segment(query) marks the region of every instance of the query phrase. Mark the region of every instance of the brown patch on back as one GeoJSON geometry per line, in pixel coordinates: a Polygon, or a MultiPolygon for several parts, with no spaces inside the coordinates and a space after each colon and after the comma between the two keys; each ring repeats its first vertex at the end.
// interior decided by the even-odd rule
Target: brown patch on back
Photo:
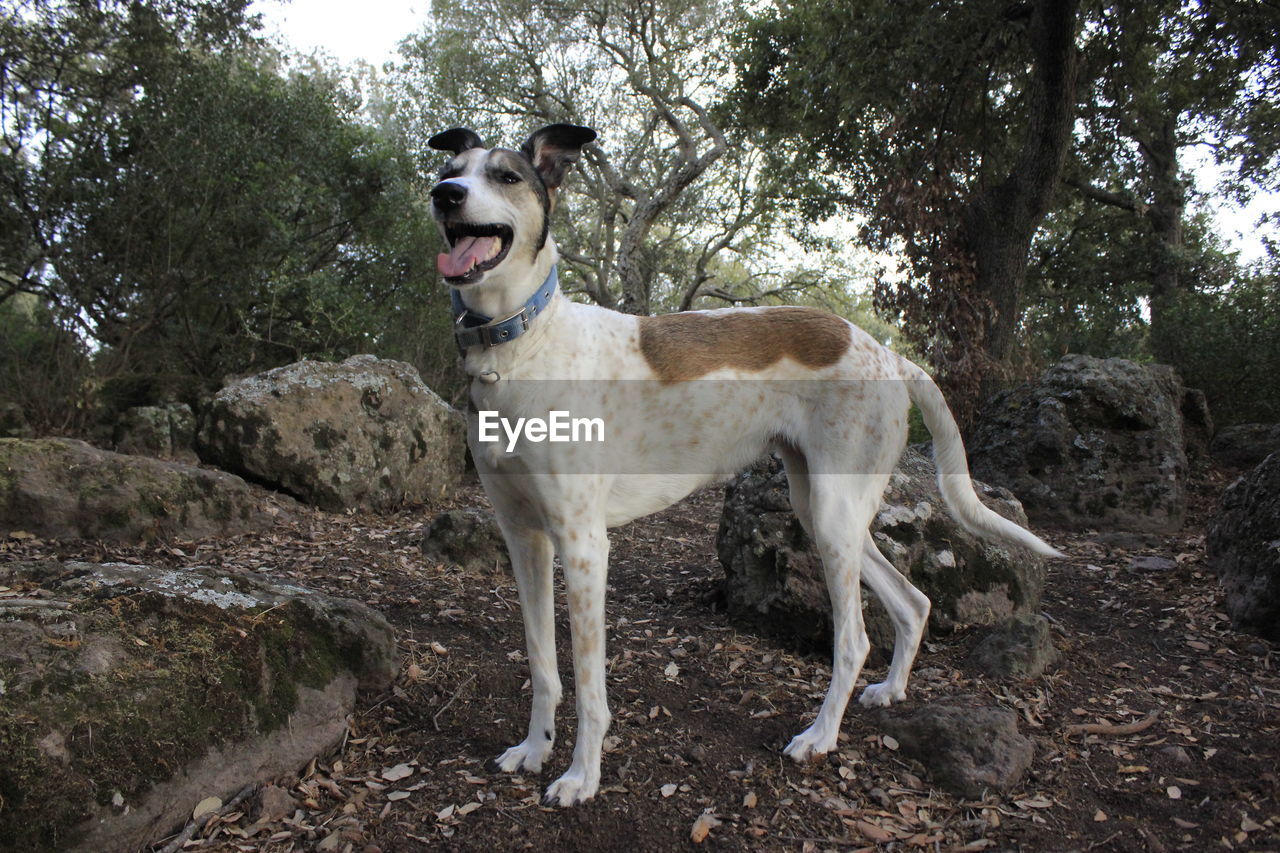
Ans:
{"type": "Polygon", "coordinates": [[[713,315],[696,312],[680,313],[640,318],[639,346],[648,364],[663,381],[691,380],[720,368],[760,371],[786,357],[813,369],[831,366],[841,358],[851,345],[850,326],[838,316],[816,309],[799,307],[779,307],[761,311],[746,311],[713,315]]]}

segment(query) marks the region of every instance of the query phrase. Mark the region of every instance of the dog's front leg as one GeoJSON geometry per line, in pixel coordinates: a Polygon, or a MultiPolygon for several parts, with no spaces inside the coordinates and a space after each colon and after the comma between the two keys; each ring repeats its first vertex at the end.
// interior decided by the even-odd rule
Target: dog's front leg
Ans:
{"type": "Polygon", "coordinates": [[[525,769],[536,774],[552,750],[555,736],[555,713],[561,697],[562,689],[557,668],[554,623],[553,548],[549,537],[544,531],[518,528],[500,519],[516,578],[525,632],[533,695],[528,735],[523,742],[506,750],[497,760],[498,766],[507,773],[525,769]]]}
{"type": "Polygon", "coordinates": [[[604,627],[608,548],[607,534],[602,523],[566,531],[559,539],[570,616],[577,710],[577,737],[571,765],[567,772],[546,789],[546,803],[569,806],[589,800],[599,789],[603,740],[610,721],[605,682],[605,644],[604,627]]]}

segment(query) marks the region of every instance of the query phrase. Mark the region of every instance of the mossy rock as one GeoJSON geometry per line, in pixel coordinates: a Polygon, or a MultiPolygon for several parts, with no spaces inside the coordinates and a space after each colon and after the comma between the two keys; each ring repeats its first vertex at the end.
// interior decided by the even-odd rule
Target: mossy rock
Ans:
{"type": "MultiPolygon", "coordinates": [[[[929,623],[931,630],[951,630],[962,626],[998,624],[1013,616],[1037,611],[1045,579],[1044,559],[1020,548],[973,537],[949,515],[937,489],[933,462],[917,448],[908,448],[892,475],[871,530],[873,540],[887,559],[932,601],[929,623]]],[[[735,478],[727,489],[717,540],[718,555],[726,573],[725,592],[730,615],[802,650],[830,648],[833,631],[830,601],[818,552],[791,509],[785,473],[777,460],[769,459],[735,478]]],[[[893,648],[893,630],[886,612],[873,595],[864,596],[867,630],[877,659],[893,648]]],[[[1026,519],[1018,502],[1008,491],[973,482],[979,498],[995,512],[1025,527],[1026,519]]]]}
{"type": "Polygon", "coordinates": [[[340,740],[358,688],[383,689],[398,664],[393,636],[386,620],[366,606],[252,575],[113,564],[43,562],[0,565],[0,584],[33,599],[38,591],[57,606],[0,606],[0,754],[0,850],[78,850],[137,849],[180,827],[193,806],[207,795],[227,799],[244,786],[295,770],[340,740]]]}
{"type": "Polygon", "coordinates": [[[357,508],[387,511],[434,502],[449,497],[462,479],[465,456],[465,425],[461,416],[424,384],[414,366],[359,354],[337,364],[305,360],[233,382],[218,392],[203,412],[196,447],[202,459],[331,512],[357,508]]]}
{"type": "Polygon", "coordinates": [[[105,451],[72,439],[0,439],[0,535],[19,530],[49,539],[97,538],[121,541],[136,541],[158,537],[196,538],[231,535],[270,528],[293,503],[289,499],[271,495],[233,475],[180,463],[105,451]]]}

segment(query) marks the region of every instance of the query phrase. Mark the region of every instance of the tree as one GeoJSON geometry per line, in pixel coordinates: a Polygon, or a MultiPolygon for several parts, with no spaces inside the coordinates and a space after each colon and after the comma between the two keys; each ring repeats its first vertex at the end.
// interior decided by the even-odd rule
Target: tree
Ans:
{"type": "Polygon", "coordinates": [[[305,356],[333,357],[370,349],[393,314],[421,314],[433,279],[429,220],[415,196],[414,163],[357,121],[359,104],[322,67],[289,74],[274,54],[251,38],[241,4],[41,4],[5,23],[3,44],[44,46],[35,51],[5,50],[4,95],[6,151],[3,214],[19,235],[5,248],[9,287],[38,294],[100,347],[95,360],[103,377],[158,371],[194,377],[207,388],[230,372],[262,369],[305,356]],[[211,14],[218,25],[206,35],[211,14]]]}
{"type": "Polygon", "coordinates": [[[1140,4],[1103,4],[1091,17],[1084,57],[1091,83],[1081,114],[1084,131],[1078,139],[1067,181],[1089,203],[1108,206],[1121,215],[1140,220],[1148,260],[1143,266],[1155,354],[1165,360],[1175,357],[1176,337],[1164,328],[1166,311],[1196,283],[1188,274],[1198,255],[1187,243],[1186,225],[1193,184],[1185,169],[1186,152],[1195,147],[1208,150],[1229,175],[1224,190],[1242,201],[1259,188],[1280,188],[1280,11],[1272,4],[1165,1],[1140,4]]]}
{"type": "Polygon", "coordinates": [[[391,85],[402,130],[424,152],[427,137],[445,127],[469,124],[492,144],[514,145],[536,125],[563,120],[600,129],[601,142],[587,149],[578,173],[563,195],[555,234],[566,264],[561,281],[599,304],[632,312],[789,298],[823,285],[804,265],[777,265],[776,208],[770,175],[760,168],[761,151],[731,129],[714,109],[727,71],[721,58],[730,5],[714,0],[608,0],[596,3],[539,3],[528,0],[452,0],[433,4],[431,26],[402,47],[406,62],[391,85]]]}
{"type": "Polygon", "coordinates": [[[811,211],[852,210],[864,217],[861,235],[874,249],[902,251],[901,276],[883,279],[876,293],[881,308],[902,317],[907,335],[930,357],[963,414],[975,398],[978,385],[1009,352],[1021,310],[1020,304],[1030,241],[1049,208],[1070,144],[1076,104],[1078,15],[1075,2],[975,2],[940,4],[926,0],[829,3],[798,0],[748,19],[740,36],[738,106],[745,120],[812,166],[804,202],[811,211]]]}
{"type": "Polygon", "coordinates": [[[248,31],[247,0],[165,0],[147,4],[108,0],[100,3],[22,0],[0,11],[0,132],[3,144],[0,177],[4,181],[0,213],[5,229],[0,241],[0,274],[3,278],[0,300],[18,289],[40,291],[44,270],[58,258],[58,242],[74,225],[78,192],[112,169],[122,150],[111,145],[122,111],[138,101],[155,83],[172,78],[187,48],[213,51],[231,49],[242,43],[248,31]]]}

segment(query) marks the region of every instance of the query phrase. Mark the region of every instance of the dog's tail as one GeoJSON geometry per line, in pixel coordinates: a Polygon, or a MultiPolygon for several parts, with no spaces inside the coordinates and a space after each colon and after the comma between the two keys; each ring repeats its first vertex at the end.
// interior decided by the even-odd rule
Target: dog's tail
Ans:
{"type": "Polygon", "coordinates": [[[974,491],[961,435],[943,395],[931,378],[917,365],[908,362],[907,384],[910,397],[920,410],[926,425],[933,438],[934,454],[939,489],[952,516],[968,531],[979,536],[1000,538],[1016,543],[1044,556],[1063,557],[1062,553],[1019,525],[997,514],[982,503],[974,491]]]}

